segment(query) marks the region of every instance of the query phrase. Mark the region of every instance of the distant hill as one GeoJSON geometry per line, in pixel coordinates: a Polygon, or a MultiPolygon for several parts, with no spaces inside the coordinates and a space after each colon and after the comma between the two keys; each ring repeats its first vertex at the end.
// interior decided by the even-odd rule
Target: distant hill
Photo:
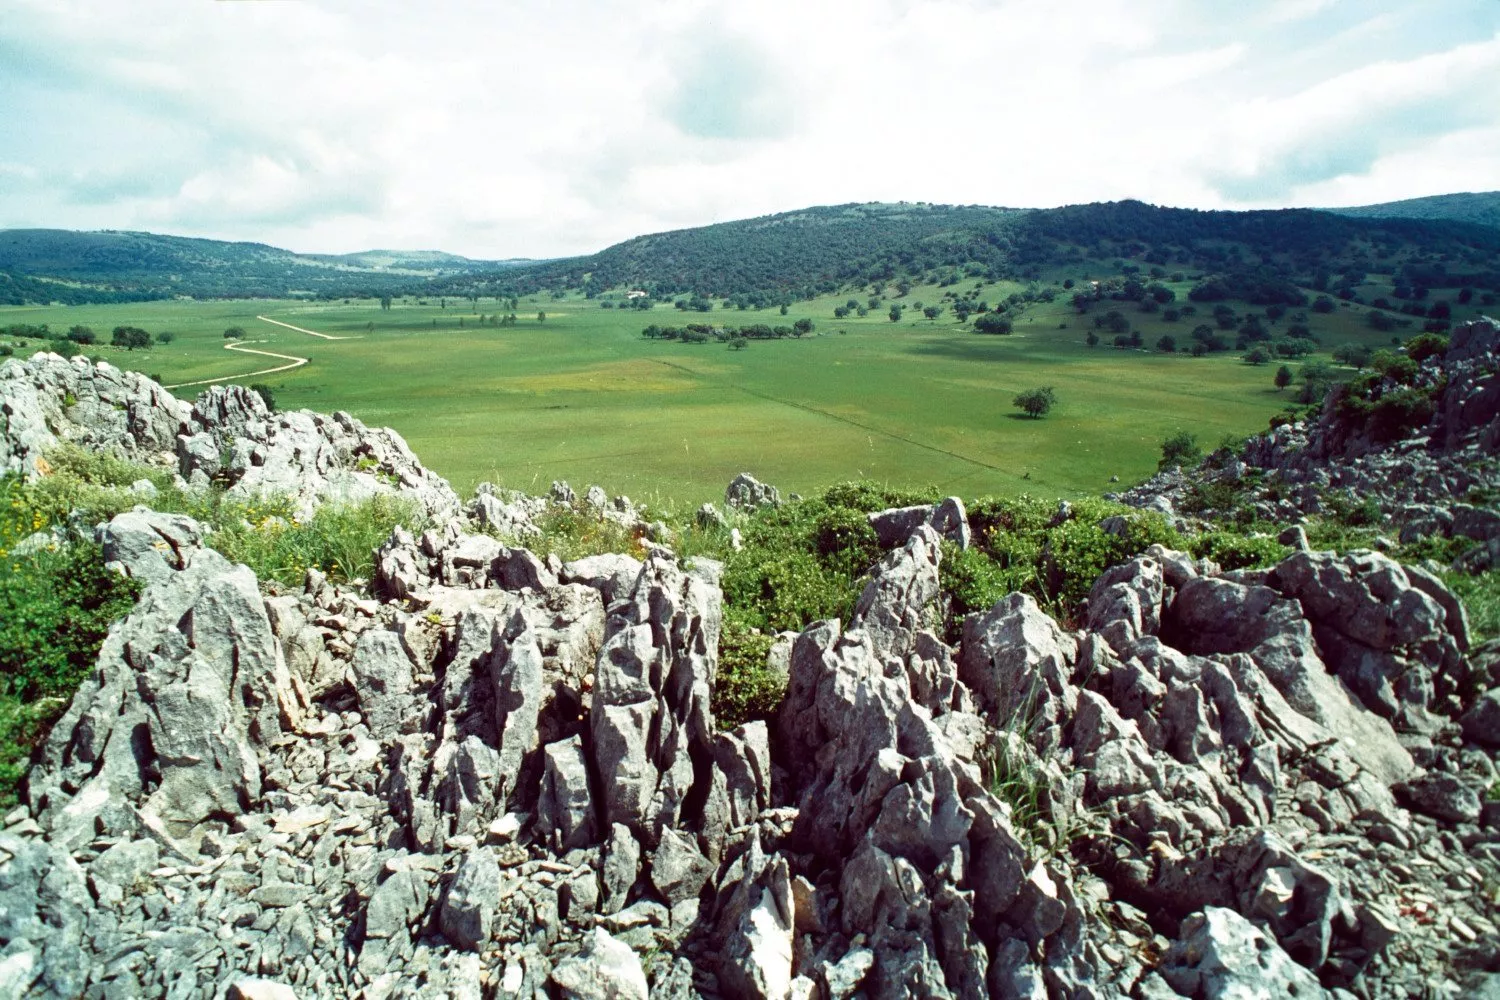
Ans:
{"type": "Polygon", "coordinates": [[[1444,259],[1444,268],[1474,276],[1472,283],[1491,288],[1500,280],[1500,230],[1460,221],[1413,219],[1366,219],[1312,210],[1236,212],[1175,209],[1125,201],[1039,210],[917,204],[856,204],[818,208],[638,237],[589,256],[542,263],[505,272],[477,272],[439,280],[436,285],[450,294],[577,288],[593,291],[634,287],[660,295],[699,295],[756,305],[829,293],[847,287],[906,279],[951,284],[967,277],[1033,279],[1058,271],[1115,270],[1120,262],[1172,272],[1270,272],[1305,285],[1321,286],[1335,275],[1418,266],[1444,259]]]}
{"type": "Polygon", "coordinates": [[[969,278],[1032,280],[1126,271],[1271,277],[1318,290],[1356,284],[1366,272],[1400,273],[1410,286],[1500,289],[1500,228],[1460,219],[1375,215],[1402,206],[1461,201],[1477,219],[1483,198],[1500,205],[1498,195],[1465,195],[1334,212],[1303,209],[1244,212],[1173,209],[1128,200],[1040,210],[917,203],[869,203],[821,207],[637,237],[588,256],[546,261],[479,261],[435,251],[374,250],[344,255],[299,254],[269,246],[126,232],[0,230],[0,303],[34,301],[89,302],[191,295],[195,297],[306,296],[326,298],[406,293],[493,297],[580,288],[589,294],[640,288],[655,298],[697,296],[755,308],[880,283],[923,282],[952,285],[969,278]]]}
{"type": "Polygon", "coordinates": [[[1358,207],[1327,209],[1337,214],[1358,218],[1396,218],[1459,221],[1500,228],[1500,190],[1491,192],[1446,194],[1358,207]]]}
{"type": "Polygon", "coordinates": [[[377,251],[345,255],[307,255],[257,243],[222,241],[122,231],[83,232],[49,229],[0,229],[0,303],[17,304],[28,301],[91,302],[152,299],[184,295],[199,297],[282,297],[292,295],[332,297],[394,293],[419,285],[421,281],[480,270],[496,272],[514,263],[507,261],[478,261],[439,252],[377,251]]]}

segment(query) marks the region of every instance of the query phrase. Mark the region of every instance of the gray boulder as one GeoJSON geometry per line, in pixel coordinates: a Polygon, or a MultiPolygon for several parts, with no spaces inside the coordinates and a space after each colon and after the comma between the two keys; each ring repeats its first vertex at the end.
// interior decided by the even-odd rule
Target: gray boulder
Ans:
{"type": "Polygon", "coordinates": [[[1208,907],[1184,921],[1182,937],[1170,947],[1158,972],[1180,995],[1208,1000],[1248,1000],[1253,997],[1271,1000],[1277,997],[1320,998],[1330,996],[1311,972],[1299,965],[1270,939],[1240,914],[1222,907],[1208,907]]]}
{"type": "Polygon", "coordinates": [[[645,975],[639,959],[629,946],[617,940],[602,928],[595,928],[584,940],[582,950],[576,955],[559,962],[552,970],[551,979],[566,1000],[648,1000],[649,992],[645,975]]]}
{"type": "Polygon", "coordinates": [[[781,504],[780,494],[776,487],[762,483],[748,473],[741,473],[726,487],[725,502],[728,507],[752,510],[766,506],[775,507],[781,504]]]}
{"type": "Polygon", "coordinates": [[[478,846],[465,855],[444,897],[439,913],[439,926],[442,932],[455,947],[471,951],[481,950],[490,938],[493,920],[500,907],[501,873],[491,850],[478,846]]]}

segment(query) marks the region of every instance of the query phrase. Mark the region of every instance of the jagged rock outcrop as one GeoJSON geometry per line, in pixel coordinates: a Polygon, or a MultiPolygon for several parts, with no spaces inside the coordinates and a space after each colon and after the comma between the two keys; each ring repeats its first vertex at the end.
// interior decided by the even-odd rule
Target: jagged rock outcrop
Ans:
{"type": "Polygon", "coordinates": [[[771,485],[762,483],[749,473],[739,473],[726,489],[725,498],[726,506],[732,508],[752,510],[765,506],[775,507],[781,504],[779,489],[771,485]]]}
{"type": "Polygon", "coordinates": [[[145,460],[171,450],[191,408],[152,380],[138,373],[122,371],[104,362],[94,363],[80,357],[68,359],[42,352],[29,360],[7,359],[0,367],[0,472],[35,473],[46,452],[65,442],[96,450],[117,452],[145,460]]]}

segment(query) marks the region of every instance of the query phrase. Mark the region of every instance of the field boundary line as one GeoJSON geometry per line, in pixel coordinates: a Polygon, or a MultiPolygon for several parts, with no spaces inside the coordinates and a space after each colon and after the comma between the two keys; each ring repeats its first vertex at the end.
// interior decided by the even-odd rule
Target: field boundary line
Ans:
{"type": "Polygon", "coordinates": [[[162,386],[169,390],[180,388],[214,384],[290,370],[309,363],[311,359],[254,349],[236,344],[227,344],[223,347],[228,350],[286,360],[292,363],[247,373],[162,386]]]}
{"type": "Polygon", "coordinates": [[[301,333],[328,340],[357,339],[352,337],[331,335],[296,326],[258,314],[256,319],[301,333]]]}
{"type": "MultiPolygon", "coordinates": [[[[799,409],[913,446],[999,473],[1008,474],[1006,470],[982,461],[926,443],[807,404],[784,399],[731,383],[726,383],[729,388],[775,403],[799,409]]],[[[659,364],[703,378],[703,375],[684,366],[660,359],[653,359],[659,364]]]]}
{"type": "Polygon", "coordinates": [[[866,431],[884,436],[900,442],[996,472],[1007,474],[1007,470],[973,458],[932,445],[810,405],[780,398],[741,386],[730,384],[731,388],[759,398],[816,414],[866,431]]]}

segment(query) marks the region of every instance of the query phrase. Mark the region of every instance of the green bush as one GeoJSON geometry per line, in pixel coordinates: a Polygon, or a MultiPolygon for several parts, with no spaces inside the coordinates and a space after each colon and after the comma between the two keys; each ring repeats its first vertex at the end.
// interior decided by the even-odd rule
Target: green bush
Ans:
{"type": "Polygon", "coordinates": [[[0,807],[11,804],[33,748],[65,709],[74,690],[91,669],[111,623],[129,612],[138,594],[139,584],[104,569],[101,551],[91,542],[35,547],[24,555],[15,552],[18,543],[61,522],[36,502],[40,494],[15,475],[0,479],[0,807]]]}
{"type": "Polygon", "coordinates": [[[718,672],[712,697],[712,708],[717,724],[727,730],[757,719],[770,720],[785,694],[786,678],[767,667],[767,656],[774,642],[774,637],[760,632],[744,624],[740,617],[731,611],[725,615],[720,636],[718,672]]]}
{"type": "Polygon", "coordinates": [[[1213,531],[1191,537],[1187,550],[1196,558],[1208,558],[1219,564],[1225,570],[1252,569],[1265,568],[1280,561],[1290,554],[1290,549],[1269,536],[1251,536],[1230,531],[1213,531]]]}

